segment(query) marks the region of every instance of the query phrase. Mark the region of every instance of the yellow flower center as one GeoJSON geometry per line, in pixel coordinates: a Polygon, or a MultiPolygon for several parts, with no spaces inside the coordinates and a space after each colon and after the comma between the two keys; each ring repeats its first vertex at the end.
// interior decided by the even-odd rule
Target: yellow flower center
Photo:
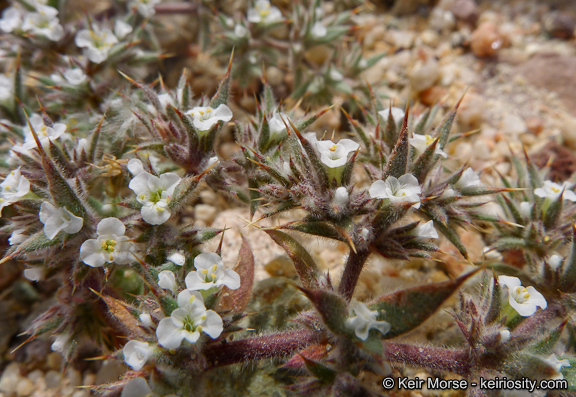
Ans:
{"type": "Polygon", "coordinates": [[[334,152],[335,150],[336,152],[337,147],[338,146],[334,144],[334,145],[329,148],[329,150],[334,152]]]}
{"type": "Polygon", "coordinates": [[[555,187],[551,187],[551,190],[556,193],[559,193],[560,191],[560,189],[555,187]]]}

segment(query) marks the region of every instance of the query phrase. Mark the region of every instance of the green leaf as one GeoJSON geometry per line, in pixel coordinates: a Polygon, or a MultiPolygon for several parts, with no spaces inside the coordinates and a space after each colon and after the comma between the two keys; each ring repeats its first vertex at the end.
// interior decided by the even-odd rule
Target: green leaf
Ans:
{"type": "Polygon", "coordinates": [[[58,235],[51,240],[47,238],[43,230],[42,230],[32,235],[26,240],[20,244],[16,246],[11,246],[4,257],[0,260],[0,264],[5,262],[10,259],[16,258],[28,253],[33,253],[62,243],[61,239],[58,235]]]}
{"type": "Polygon", "coordinates": [[[302,284],[306,288],[319,288],[318,278],[320,271],[317,265],[306,249],[301,245],[292,237],[285,233],[275,230],[264,230],[276,243],[282,247],[293,262],[302,284]]]}
{"type": "Polygon", "coordinates": [[[438,129],[439,145],[440,149],[443,150],[448,141],[450,131],[458,109],[462,101],[463,97],[462,97],[455,106],[451,112],[447,115],[438,129]]]}
{"type": "Polygon", "coordinates": [[[352,336],[353,332],[348,328],[347,328],[345,323],[348,317],[347,301],[341,296],[335,293],[329,291],[316,289],[314,290],[298,287],[308,298],[316,308],[324,323],[331,331],[338,335],[352,336]]]}
{"type": "Polygon", "coordinates": [[[231,74],[231,70],[234,53],[231,54],[227,71],[225,75],[220,83],[218,90],[212,99],[209,105],[210,107],[215,108],[222,104],[226,104],[228,100],[229,91],[230,87],[231,74]]]}
{"type": "Polygon", "coordinates": [[[338,231],[327,222],[317,221],[311,221],[304,220],[300,221],[294,221],[278,227],[280,228],[290,230],[296,230],[305,233],[327,238],[341,241],[345,242],[347,240],[342,237],[338,231]]]}
{"type": "Polygon", "coordinates": [[[318,379],[323,383],[331,383],[335,378],[338,372],[320,363],[313,360],[309,359],[302,355],[300,355],[305,364],[307,369],[318,379]]]}
{"type": "Polygon", "coordinates": [[[562,291],[572,291],[576,285],[576,225],[572,224],[572,244],[570,255],[566,259],[564,265],[564,272],[561,278],[562,291]]]}
{"type": "Polygon", "coordinates": [[[409,115],[408,107],[406,108],[406,112],[399,136],[386,168],[383,174],[383,181],[389,176],[393,176],[398,178],[404,175],[408,172],[409,154],[409,137],[410,133],[408,131],[407,122],[409,115]]]}
{"type": "Polygon", "coordinates": [[[368,305],[370,310],[377,310],[380,314],[376,320],[384,320],[390,323],[391,327],[390,331],[383,336],[384,339],[392,338],[410,331],[421,324],[439,309],[442,304],[471,276],[477,272],[473,271],[456,279],[414,287],[398,291],[388,295],[384,295],[368,305]]]}

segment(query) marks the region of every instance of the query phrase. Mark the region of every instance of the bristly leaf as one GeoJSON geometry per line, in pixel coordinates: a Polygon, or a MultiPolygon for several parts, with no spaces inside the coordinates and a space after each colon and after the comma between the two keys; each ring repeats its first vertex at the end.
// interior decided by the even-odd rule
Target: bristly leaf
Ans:
{"type": "Polygon", "coordinates": [[[398,138],[397,130],[397,126],[392,115],[392,108],[391,104],[390,104],[388,117],[386,123],[384,131],[383,138],[384,142],[390,147],[391,147],[397,142],[398,138]]]}
{"type": "Polygon", "coordinates": [[[447,115],[438,129],[439,145],[439,149],[443,150],[448,141],[449,136],[452,126],[454,120],[459,107],[463,99],[465,94],[464,94],[454,107],[452,111],[447,115]]]}
{"type": "Polygon", "coordinates": [[[300,287],[299,288],[309,299],[317,310],[326,326],[333,332],[338,335],[345,335],[349,336],[353,335],[352,331],[348,328],[346,326],[345,322],[348,317],[348,312],[347,303],[344,298],[337,294],[329,291],[321,290],[312,290],[300,287]]]}
{"type": "Polygon", "coordinates": [[[429,146],[428,146],[424,152],[420,154],[416,160],[412,165],[411,169],[411,173],[418,179],[419,183],[423,183],[425,180],[428,173],[436,162],[439,155],[436,155],[435,151],[438,143],[438,139],[435,139],[433,143],[429,146]]]}
{"type": "Polygon", "coordinates": [[[388,295],[384,295],[368,305],[370,310],[376,310],[380,313],[378,320],[384,320],[391,323],[391,330],[382,337],[386,339],[400,335],[412,330],[421,324],[439,309],[442,304],[470,277],[479,270],[476,270],[460,277],[456,279],[414,287],[399,291],[388,295]]]}
{"type": "Polygon", "coordinates": [[[552,353],[556,344],[559,340],[561,334],[565,327],[568,320],[565,320],[560,324],[549,332],[548,335],[542,337],[540,341],[530,348],[533,353],[543,355],[548,355],[552,353]]]}
{"type": "Polygon", "coordinates": [[[301,356],[301,357],[305,364],[307,369],[318,379],[323,383],[331,383],[335,378],[338,373],[334,370],[320,363],[307,358],[305,356],[301,356]]]}
{"type": "Polygon", "coordinates": [[[437,229],[453,244],[466,259],[468,259],[467,249],[462,243],[458,234],[452,227],[447,226],[441,222],[434,220],[434,224],[437,229]]]}
{"type": "Polygon", "coordinates": [[[240,276],[240,287],[235,290],[231,290],[226,286],[220,291],[218,305],[219,311],[231,311],[234,313],[242,313],[245,309],[250,299],[254,280],[254,257],[248,243],[247,239],[243,237],[243,242],[239,252],[238,261],[233,270],[237,272],[240,276]]]}
{"type": "Polygon", "coordinates": [[[306,288],[319,288],[318,278],[321,273],[315,262],[306,249],[299,244],[296,240],[287,234],[276,230],[264,230],[276,243],[282,247],[293,262],[302,284],[306,288]]]}
{"type": "Polygon", "coordinates": [[[572,223],[572,246],[570,254],[566,259],[564,266],[564,272],[561,278],[561,282],[562,290],[568,292],[573,290],[576,285],[576,225],[572,223]]]}
{"type": "Polygon", "coordinates": [[[290,230],[296,230],[305,233],[327,238],[341,241],[346,242],[346,239],[342,236],[339,233],[330,223],[326,222],[318,221],[303,220],[301,221],[295,221],[279,226],[279,228],[290,230]]]}
{"type": "Polygon", "coordinates": [[[218,90],[212,99],[209,105],[210,107],[215,108],[222,104],[226,104],[228,100],[230,85],[231,75],[231,71],[232,63],[234,55],[234,51],[232,51],[229,62],[227,71],[224,77],[219,86],[218,90]]]}
{"type": "Polygon", "coordinates": [[[25,241],[18,245],[11,246],[10,248],[0,262],[1,264],[11,259],[19,257],[28,253],[36,253],[39,251],[62,243],[61,238],[57,236],[51,240],[47,238],[43,230],[42,230],[27,238],[25,241]]]}
{"type": "Polygon", "coordinates": [[[407,125],[409,114],[409,109],[407,105],[406,111],[399,136],[386,168],[383,174],[383,181],[389,176],[400,177],[408,172],[409,156],[409,148],[410,150],[409,139],[410,134],[407,125]]]}

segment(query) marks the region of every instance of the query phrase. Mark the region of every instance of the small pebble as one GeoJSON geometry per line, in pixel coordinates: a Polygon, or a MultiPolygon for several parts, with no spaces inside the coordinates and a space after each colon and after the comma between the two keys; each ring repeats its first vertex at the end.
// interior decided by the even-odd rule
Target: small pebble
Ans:
{"type": "Polygon", "coordinates": [[[425,90],[433,86],[439,77],[440,73],[438,63],[435,59],[428,57],[427,61],[418,61],[410,72],[409,77],[412,90],[416,92],[420,92],[425,90]]]}
{"type": "Polygon", "coordinates": [[[451,8],[452,12],[457,19],[471,25],[475,24],[477,20],[479,15],[477,6],[474,0],[457,0],[451,8]]]}
{"type": "Polygon", "coordinates": [[[217,214],[217,209],[211,205],[205,204],[197,204],[194,208],[195,219],[206,222],[207,224],[211,224],[215,218],[217,214]]]}
{"type": "Polygon", "coordinates": [[[500,130],[505,134],[515,136],[513,135],[518,135],[523,133],[527,131],[526,125],[523,119],[517,115],[513,114],[507,114],[504,118],[500,124],[500,130]]]}
{"type": "Polygon", "coordinates": [[[96,374],[88,373],[84,376],[82,383],[84,386],[95,385],[96,379],[96,374]]]}
{"type": "Polygon", "coordinates": [[[61,369],[62,365],[63,358],[61,354],[57,352],[52,352],[48,354],[46,362],[47,366],[47,368],[53,370],[57,371],[61,369]]]}
{"type": "Polygon", "coordinates": [[[33,382],[35,382],[40,379],[44,377],[44,373],[40,370],[39,371],[38,369],[31,372],[27,375],[27,378],[33,382]]]}
{"type": "Polygon", "coordinates": [[[0,391],[10,394],[15,393],[17,385],[21,377],[20,372],[20,367],[18,363],[12,362],[5,368],[0,379],[0,391]]]}
{"type": "Polygon", "coordinates": [[[35,385],[34,384],[30,379],[26,378],[21,378],[18,382],[16,386],[16,392],[17,396],[22,397],[30,396],[35,389],[35,385]]]}
{"type": "Polygon", "coordinates": [[[52,388],[56,388],[59,386],[61,379],[61,373],[53,370],[51,370],[46,373],[44,377],[46,385],[46,387],[52,389],[52,388]]]}
{"type": "Polygon", "coordinates": [[[89,391],[87,390],[76,390],[72,395],[72,397],[89,397],[90,395],[89,391]]]}
{"type": "Polygon", "coordinates": [[[78,386],[82,385],[82,377],[81,372],[77,370],[72,368],[69,368],[66,372],[66,373],[65,377],[68,379],[70,387],[71,386],[78,386]]]}
{"type": "Polygon", "coordinates": [[[277,86],[283,83],[283,72],[279,69],[273,66],[266,68],[266,76],[268,83],[272,86],[277,86]]]}
{"type": "Polygon", "coordinates": [[[504,38],[499,32],[497,26],[490,22],[484,22],[473,33],[471,39],[470,46],[473,54],[478,57],[489,57],[494,56],[503,45],[504,43],[504,38]]]}

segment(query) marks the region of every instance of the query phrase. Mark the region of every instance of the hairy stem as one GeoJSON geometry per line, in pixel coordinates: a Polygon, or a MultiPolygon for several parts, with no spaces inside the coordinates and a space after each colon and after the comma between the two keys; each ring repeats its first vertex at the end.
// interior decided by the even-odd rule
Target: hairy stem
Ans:
{"type": "Polygon", "coordinates": [[[356,253],[351,250],[339,285],[339,292],[348,300],[350,300],[353,294],[359,278],[359,276],[367,259],[370,254],[369,250],[361,251],[356,253]]]}
{"type": "Polygon", "coordinates": [[[247,362],[284,356],[291,354],[319,341],[323,338],[323,333],[307,329],[299,329],[291,331],[275,334],[267,335],[225,343],[219,343],[208,345],[203,352],[206,360],[206,369],[225,366],[238,363],[247,363],[247,362]]]}
{"type": "Polygon", "coordinates": [[[388,342],[383,342],[384,350],[384,359],[389,361],[412,365],[422,366],[435,369],[448,371],[462,375],[468,375],[471,366],[469,350],[465,349],[449,349],[434,347],[418,346],[388,342]]]}

